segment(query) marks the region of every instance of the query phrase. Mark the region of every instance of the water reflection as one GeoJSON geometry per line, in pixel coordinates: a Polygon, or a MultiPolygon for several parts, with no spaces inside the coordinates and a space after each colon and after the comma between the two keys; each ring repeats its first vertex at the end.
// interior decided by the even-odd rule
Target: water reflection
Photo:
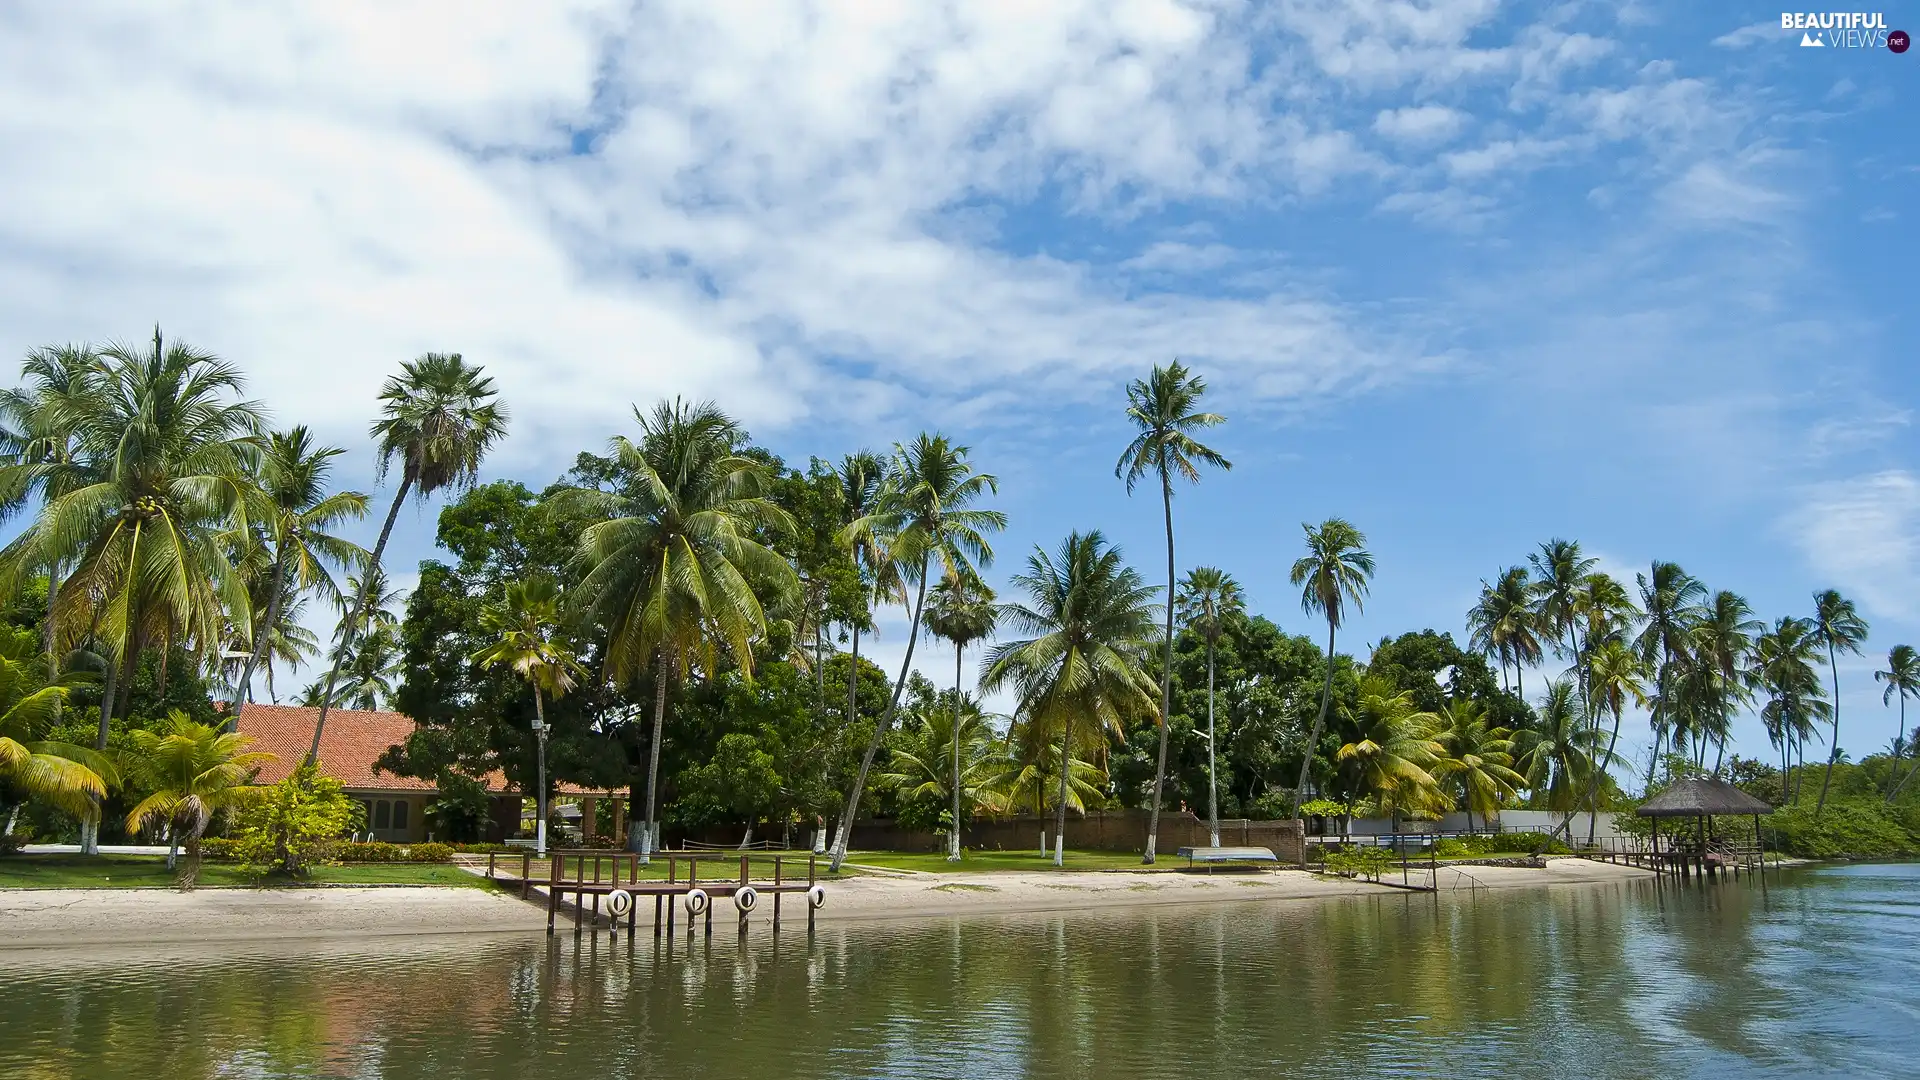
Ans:
{"type": "Polygon", "coordinates": [[[248,1077],[908,1077],[1496,1075],[1522,1077],[1912,1075],[1919,1004],[1911,943],[1920,915],[1913,865],[1805,871],[1771,887],[1621,885],[942,921],[920,926],[824,927],[817,937],[757,929],[749,938],[457,937],[358,946],[317,942],[272,948],[7,953],[0,988],[0,1076],[47,1080],[248,1077]]]}

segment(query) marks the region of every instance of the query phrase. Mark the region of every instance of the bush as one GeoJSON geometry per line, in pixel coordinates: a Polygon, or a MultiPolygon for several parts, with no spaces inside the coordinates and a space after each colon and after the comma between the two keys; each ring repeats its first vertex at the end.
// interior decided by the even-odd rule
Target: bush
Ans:
{"type": "Polygon", "coordinates": [[[257,874],[280,872],[296,877],[304,875],[311,866],[332,860],[346,843],[345,837],[361,824],[365,811],[361,803],[346,796],[339,781],[320,772],[312,762],[305,762],[240,813],[233,855],[257,874]]]}
{"type": "Polygon", "coordinates": [[[1773,845],[1786,854],[1806,858],[1872,857],[1914,854],[1920,845],[1881,800],[1870,797],[1846,802],[1831,800],[1817,820],[1813,807],[1803,803],[1783,808],[1767,818],[1765,828],[1773,845]]]}

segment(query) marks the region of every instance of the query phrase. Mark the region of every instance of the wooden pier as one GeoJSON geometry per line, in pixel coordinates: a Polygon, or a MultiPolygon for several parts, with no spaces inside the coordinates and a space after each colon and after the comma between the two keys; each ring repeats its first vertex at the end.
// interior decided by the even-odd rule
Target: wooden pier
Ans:
{"type": "Polygon", "coordinates": [[[673,934],[680,908],[685,907],[688,933],[702,921],[706,935],[712,935],[714,906],[722,899],[733,901],[740,933],[745,934],[762,897],[770,897],[772,929],[781,929],[783,896],[797,893],[806,905],[808,933],[814,931],[816,910],[824,903],[825,889],[818,881],[817,856],[807,854],[805,880],[788,875],[788,856],[774,855],[769,859],[718,852],[662,852],[651,855],[651,865],[643,865],[639,855],[628,851],[554,851],[544,860],[530,852],[488,855],[486,875],[491,880],[519,880],[521,897],[527,900],[535,887],[546,890],[549,934],[553,934],[569,893],[572,897],[574,931],[601,927],[605,903],[605,927],[617,935],[623,921],[629,934],[635,932],[641,900],[653,898],[653,935],[673,934]],[[754,862],[771,862],[771,873],[754,878],[754,862]],[[664,880],[653,874],[662,863],[667,868],[664,880]],[[625,911],[612,910],[623,903],[625,911]]]}

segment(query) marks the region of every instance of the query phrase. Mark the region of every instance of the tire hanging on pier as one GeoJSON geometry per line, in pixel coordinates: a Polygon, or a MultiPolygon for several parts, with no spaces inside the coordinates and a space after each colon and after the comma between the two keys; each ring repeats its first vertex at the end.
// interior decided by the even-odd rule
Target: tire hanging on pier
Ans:
{"type": "Polygon", "coordinates": [[[817,884],[806,890],[806,899],[810,908],[817,909],[824,905],[826,898],[826,891],[822,885],[817,884]]]}
{"type": "Polygon", "coordinates": [[[685,906],[690,916],[700,916],[706,912],[710,904],[710,897],[703,889],[694,888],[685,893],[685,906]]]}
{"type": "Polygon", "coordinates": [[[751,885],[742,885],[733,892],[733,900],[736,907],[741,914],[751,913],[757,905],[758,893],[751,885]]]}
{"type": "Polygon", "coordinates": [[[614,889],[607,896],[607,904],[609,912],[617,918],[626,916],[633,908],[634,901],[631,893],[622,889],[614,889]]]}

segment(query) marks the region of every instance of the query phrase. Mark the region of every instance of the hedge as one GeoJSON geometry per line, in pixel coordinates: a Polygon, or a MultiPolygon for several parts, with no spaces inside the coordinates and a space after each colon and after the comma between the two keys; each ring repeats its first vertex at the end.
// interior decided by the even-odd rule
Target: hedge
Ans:
{"type": "MultiPolygon", "coordinates": [[[[331,861],[344,863],[449,863],[455,853],[454,846],[438,843],[426,843],[403,845],[379,841],[344,842],[334,851],[331,861]]],[[[208,860],[229,861],[235,858],[236,841],[224,838],[209,838],[202,841],[202,856],[208,860]]]]}

